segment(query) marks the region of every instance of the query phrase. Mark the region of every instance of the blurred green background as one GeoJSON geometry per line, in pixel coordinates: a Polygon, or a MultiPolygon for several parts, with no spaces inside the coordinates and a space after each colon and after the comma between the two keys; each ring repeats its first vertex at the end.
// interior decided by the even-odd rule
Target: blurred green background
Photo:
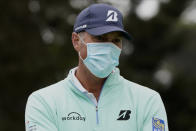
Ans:
{"type": "Polygon", "coordinates": [[[196,131],[196,69],[196,0],[46,0],[0,0],[0,131],[9,131],[13,130],[20,131],[24,131],[24,114],[26,102],[29,95],[34,91],[54,83],[65,78],[69,70],[77,65],[78,60],[77,55],[72,46],[71,39],[71,35],[74,22],[77,15],[82,9],[93,3],[102,2],[111,4],[121,10],[124,16],[124,22],[125,28],[134,38],[132,42],[124,41],[120,64],[121,75],[130,80],[158,91],[161,95],[167,111],[170,131],[196,131]]]}

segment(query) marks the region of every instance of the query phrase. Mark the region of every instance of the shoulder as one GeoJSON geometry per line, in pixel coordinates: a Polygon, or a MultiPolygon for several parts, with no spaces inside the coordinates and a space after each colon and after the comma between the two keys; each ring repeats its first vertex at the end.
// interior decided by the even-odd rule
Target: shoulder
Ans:
{"type": "Polygon", "coordinates": [[[63,80],[56,83],[49,86],[45,87],[33,92],[31,95],[35,95],[45,97],[52,97],[56,95],[61,92],[62,88],[63,90],[63,85],[64,81],[63,80]]]}
{"type": "Polygon", "coordinates": [[[150,88],[139,84],[131,81],[124,78],[124,84],[125,84],[127,88],[129,88],[136,93],[142,94],[153,95],[157,94],[158,93],[154,90],[150,88]]]}
{"type": "Polygon", "coordinates": [[[40,90],[35,91],[29,95],[27,105],[28,103],[31,104],[38,103],[44,105],[48,105],[53,106],[57,103],[56,102],[62,99],[62,97],[65,97],[67,92],[67,87],[68,85],[66,81],[68,80],[65,79],[63,80],[58,82],[47,87],[39,89],[40,90]]]}
{"type": "Polygon", "coordinates": [[[156,91],[148,87],[144,86],[141,85],[136,83],[123,78],[124,79],[123,82],[125,90],[129,92],[133,97],[135,100],[139,101],[143,101],[143,102],[147,101],[152,98],[157,97],[159,97],[159,93],[156,91]]]}
{"type": "Polygon", "coordinates": [[[163,104],[160,94],[156,91],[147,87],[141,85],[130,81],[125,79],[124,82],[126,86],[125,87],[126,89],[130,94],[131,95],[134,102],[137,106],[138,110],[147,110],[148,107],[150,111],[151,110],[153,106],[154,109],[155,107],[158,108],[158,107],[163,105],[163,104]]]}

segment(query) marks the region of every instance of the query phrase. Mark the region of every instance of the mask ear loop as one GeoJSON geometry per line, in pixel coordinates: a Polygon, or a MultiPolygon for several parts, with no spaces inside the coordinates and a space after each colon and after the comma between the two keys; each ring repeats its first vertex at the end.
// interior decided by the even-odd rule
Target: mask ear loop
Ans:
{"type": "MultiPolygon", "coordinates": [[[[83,39],[78,35],[79,39],[81,40],[82,44],[86,45],[83,39]]],[[[84,60],[81,56],[80,50],[79,52],[79,56],[82,61],[84,61],[84,60]]]]}
{"type": "Polygon", "coordinates": [[[82,44],[86,45],[84,41],[80,36],[79,34],[78,36],[80,40],[81,40],[82,44]]]}
{"type": "Polygon", "coordinates": [[[81,56],[79,51],[79,56],[82,61],[84,61],[84,60],[81,56]]]}

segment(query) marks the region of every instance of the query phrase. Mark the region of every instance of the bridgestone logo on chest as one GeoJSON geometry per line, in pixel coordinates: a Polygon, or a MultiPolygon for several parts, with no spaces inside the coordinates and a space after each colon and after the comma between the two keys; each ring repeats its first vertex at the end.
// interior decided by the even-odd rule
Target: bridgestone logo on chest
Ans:
{"type": "Polygon", "coordinates": [[[84,121],[85,123],[86,118],[81,116],[79,113],[75,112],[72,112],[67,115],[69,116],[63,117],[62,118],[63,122],[65,120],[77,120],[84,121]]]}
{"type": "Polygon", "coordinates": [[[116,120],[129,120],[130,118],[131,110],[121,110],[119,114],[119,118],[116,120]]]}

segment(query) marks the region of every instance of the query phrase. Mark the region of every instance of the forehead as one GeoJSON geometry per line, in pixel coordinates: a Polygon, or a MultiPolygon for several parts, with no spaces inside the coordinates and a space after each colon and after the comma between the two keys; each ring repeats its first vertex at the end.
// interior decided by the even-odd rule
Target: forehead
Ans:
{"type": "Polygon", "coordinates": [[[123,37],[123,34],[120,32],[112,32],[97,36],[90,35],[88,32],[81,32],[80,34],[84,36],[84,38],[85,38],[89,39],[88,38],[92,39],[101,38],[108,39],[121,38],[123,37]]]}
{"type": "Polygon", "coordinates": [[[122,37],[122,33],[120,32],[111,32],[109,33],[108,33],[101,35],[100,36],[108,38],[113,37],[111,38],[116,37],[122,37]]]}

